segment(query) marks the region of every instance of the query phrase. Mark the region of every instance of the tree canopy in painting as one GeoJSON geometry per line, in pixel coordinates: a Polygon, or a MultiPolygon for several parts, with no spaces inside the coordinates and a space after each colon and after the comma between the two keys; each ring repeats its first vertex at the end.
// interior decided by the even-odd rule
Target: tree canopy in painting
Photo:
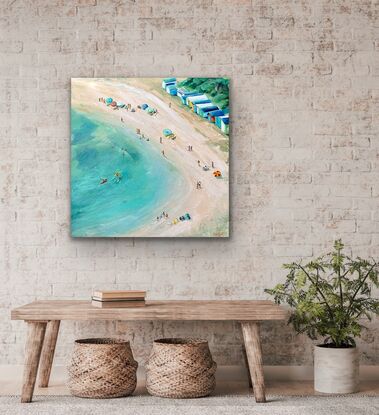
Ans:
{"type": "Polygon", "coordinates": [[[187,78],[181,82],[177,85],[191,91],[197,90],[195,91],[201,92],[205,94],[217,105],[223,110],[229,108],[229,79],[223,78],[187,78]]]}

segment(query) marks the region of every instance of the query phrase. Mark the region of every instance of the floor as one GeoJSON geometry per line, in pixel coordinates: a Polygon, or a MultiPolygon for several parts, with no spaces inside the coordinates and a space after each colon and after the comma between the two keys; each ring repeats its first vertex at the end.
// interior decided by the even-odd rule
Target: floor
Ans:
{"type": "MultiPolygon", "coordinates": [[[[274,396],[309,396],[318,395],[314,391],[312,381],[270,381],[266,382],[266,394],[274,396]]],[[[227,395],[246,395],[249,391],[247,382],[239,381],[223,381],[218,383],[214,395],[218,396],[227,395]]],[[[50,384],[49,388],[40,388],[36,387],[35,392],[36,395],[69,395],[69,391],[62,380],[56,381],[53,379],[50,384]]],[[[19,395],[21,388],[21,382],[17,381],[5,382],[0,380],[0,395],[19,395]]],[[[379,380],[377,381],[369,381],[361,382],[360,387],[360,392],[356,395],[362,395],[379,396],[379,380]]],[[[139,381],[134,395],[146,395],[147,393],[143,381],[139,381]]]]}

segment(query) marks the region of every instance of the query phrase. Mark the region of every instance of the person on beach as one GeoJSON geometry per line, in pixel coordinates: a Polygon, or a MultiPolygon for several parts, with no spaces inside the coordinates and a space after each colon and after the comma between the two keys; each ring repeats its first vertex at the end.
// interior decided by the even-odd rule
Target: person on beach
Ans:
{"type": "Polygon", "coordinates": [[[160,137],[160,144],[162,144],[162,137],[160,137]]]}
{"type": "Polygon", "coordinates": [[[200,160],[197,161],[198,165],[199,167],[200,165],[200,160]]]}
{"type": "Polygon", "coordinates": [[[171,102],[169,102],[169,108],[171,108],[171,102]]]}
{"type": "Polygon", "coordinates": [[[122,124],[124,121],[122,116],[121,119],[122,124]]]}
{"type": "Polygon", "coordinates": [[[161,151],[163,152],[161,152],[164,157],[166,157],[165,154],[164,150],[161,151]]]}
{"type": "Polygon", "coordinates": [[[213,160],[211,163],[213,169],[215,166],[213,160]]]}
{"type": "Polygon", "coordinates": [[[202,186],[201,181],[198,181],[199,187],[199,189],[202,189],[202,186]]]}

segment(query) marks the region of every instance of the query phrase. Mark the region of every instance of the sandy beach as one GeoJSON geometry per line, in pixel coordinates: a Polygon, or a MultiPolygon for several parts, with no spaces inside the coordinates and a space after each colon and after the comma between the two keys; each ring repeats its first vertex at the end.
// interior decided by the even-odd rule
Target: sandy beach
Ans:
{"type": "Polygon", "coordinates": [[[157,221],[156,217],[151,217],[151,223],[145,224],[132,235],[134,236],[228,236],[229,185],[228,160],[228,153],[222,151],[218,142],[226,139],[221,132],[217,132],[214,126],[206,122],[199,123],[199,116],[183,109],[178,101],[163,98],[148,88],[144,89],[143,79],[107,80],[77,78],[72,80],[72,107],[83,112],[93,113],[100,112],[108,122],[141,131],[149,145],[156,146],[166,159],[175,165],[185,179],[186,187],[180,197],[174,194],[159,210],[169,213],[169,218],[157,221]],[[124,109],[114,110],[99,101],[99,97],[111,97],[118,102],[129,104],[137,110],[133,112],[124,109]],[[136,107],[144,103],[158,110],[157,114],[152,116],[136,107]],[[172,225],[172,220],[186,213],[190,213],[192,219],[172,225]],[[175,140],[166,139],[161,132],[166,128],[170,129],[177,135],[175,140]],[[216,169],[222,172],[223,177],[219,179],[215,178],[212,173],[216,169]],[[220,221],[224,223],[224,229],[219,232],[220,221]],[[205,171],[201,168],[206,164],[211,170],[205,171]],[[202,189],[197,189],[196,184],[200,180],[202,189]],[[189,144],[193,147],[193,151],[188,151],[189,144]],[[214,168],[211,167],[213,161],[214,168]]]}

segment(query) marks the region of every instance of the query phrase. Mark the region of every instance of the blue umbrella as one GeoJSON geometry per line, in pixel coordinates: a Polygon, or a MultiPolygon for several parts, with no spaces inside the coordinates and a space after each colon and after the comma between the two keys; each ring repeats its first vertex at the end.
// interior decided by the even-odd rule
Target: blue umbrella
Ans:
{"type": "Polygon", "coordinates": [[[169,129],[165,129],[164,128],[163,133],[166,137],[171,135],[174,133],[169,129]]]}

